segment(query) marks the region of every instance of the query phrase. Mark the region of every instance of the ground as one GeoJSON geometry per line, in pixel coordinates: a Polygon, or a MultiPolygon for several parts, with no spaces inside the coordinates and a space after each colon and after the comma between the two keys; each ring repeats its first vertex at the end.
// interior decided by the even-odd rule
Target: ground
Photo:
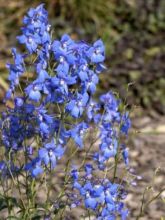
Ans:
{"type": "MultiPolygon", "coordinates": [[[[130,215],[130,219],[134,219],[140,211],[141,203],[142,199],[142,195],[146,187],[152,186],[153,189],[149,190],[149,192],[145,194],[145,202],[149,200],[149,193],[151,197],[152,197],[158,194],[161,189],[165,188],[165,153],[164,149],[165,143],[165,117],[160,117],[155,114],[155,117],[143,116],[139,118],[134,119],[133,124],[134,122],[134,128],[139,132],[132,136],[130,143],[130,159],[131,167],[134,168],[136,174],[141,176],[141,180],[137,181],[137,185],[132,188],[128,195],[127,202],[129,207],[131,211],[130,215]]],[[[148,206],[145,211],[144,215],[145,216],[139,219],[146,220],[160,220],[163,216],[165,219],[165,204],[162,200],[162,197],[165,197],[165,191],[159,198],[148,206]]]]}

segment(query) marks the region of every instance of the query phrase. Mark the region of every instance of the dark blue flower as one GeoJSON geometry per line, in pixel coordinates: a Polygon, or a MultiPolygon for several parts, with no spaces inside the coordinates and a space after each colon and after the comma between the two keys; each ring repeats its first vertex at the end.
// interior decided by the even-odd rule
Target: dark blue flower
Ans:
{"type": "Polygon", "coordinates": [[[77,179],[78,181],[79,173],[77,169],[73,169],[72,171],[71,169],[71,177],[72,177],[74,181],[74,183],[77,179]]]}

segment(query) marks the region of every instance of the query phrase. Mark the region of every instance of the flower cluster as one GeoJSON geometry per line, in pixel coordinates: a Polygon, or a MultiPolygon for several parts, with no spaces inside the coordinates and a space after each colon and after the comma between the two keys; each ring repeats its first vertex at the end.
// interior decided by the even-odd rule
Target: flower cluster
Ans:
{"type": "Polygon", "coordinates": [[[90,164],[85,164],[84,169],[85,167],[85,172],[84,176],[79,177],[79,171],[75,169],[74,168],[71,172],[71,176],[73,180],[73,190],[74,188],[77,192],[78,190],[79,195],[72,205],[77,206],[78,204],[79,206],[81,199],[84,204],[85,208],[94,211],[97,217],[97,219],[102,220],[106,219],[109,220],[115,220],[117,216],[121,216],[121,220],[125,220],[128,215],[128,210],[124,208],[124,203],[120,201],[122,200],[126,197],[126,193],[122,185],[115,183],[111,183],[107,178],[101,179],[98,176],[97,178],[93,176],[94,169],[92,165],[90,164]]]}
{"type": "MultiPolygon", "coordinates": [[[[88,154],[91,147],[86,147],[85,137],[93,127],[94,134],[99,141],[98,148],[89,153],[92,164],[85,164],[85,175],[80,175],[79,170],[72,170],[71,175],[67,173],[69,168],[65,169],[65,178],[68,174],[68,179],[71,179],[73,189],[78,191],[80,199],[84,204],[86,209],[95,210],[97,219],[114,219],[118,216],[125,220],[128,213],[124,208],[124,204],[120,200],[124,198],[124,191],[122,185],[109,180],[104,174],[102,178],[93,175],[93,169],[103,173],[112,161],[116,161],[116,158],[122,156],[127,166],[128,164],[128,150],[123,143],[119,142],[122,135],[128,136],[128,131],[131,125],[128,113],[120,111],[120,101],[116,99],[112,92],[102,95],[98,103],[93,99],[99,79],[99,75],[105,68],[103,63],[105,59],[105,49],[102,40],[97,40],[92,46],[82,41],[78,42],[71,39],[69,35],[64,34],[59,41],[52,39],[51,26],[48,21],[48,14],[43,4],[34,9],[30,9],[23,21],[22,35],[17,37],[19,43],[24,45],[25,52],[21,54],[14,48],[12,52],[14,59],[14,64],[6,64],[9,71],[9,78],[10,86],[6,96],[5,100],[13,103],[13,107],[7,107],[7,111],[3,113],[0,121],[2,141],[4,146],[6,159],[0,162],[0,170],[4,173],[8,173],[8,162],[12,160],[12,173],[17,172],[25,172],[27,177],[33,178],[31,181],[37,180],[51,171],[57,166],[59,158],[60,160],[70,147],[69,141],[72,140],[72,147],[75,146],[76,151],[83,150],[88,154]],[[21,86],[20,84],[22,75],[27,78],[26,82],[21,86]],[[21,161],[17,162],[18,155],[22,155],[21,161]]],[[[73,148],[70,157],[74,155],[73,148]]],[[[82,161],[86,162],[86,158],[82,161]]]]}

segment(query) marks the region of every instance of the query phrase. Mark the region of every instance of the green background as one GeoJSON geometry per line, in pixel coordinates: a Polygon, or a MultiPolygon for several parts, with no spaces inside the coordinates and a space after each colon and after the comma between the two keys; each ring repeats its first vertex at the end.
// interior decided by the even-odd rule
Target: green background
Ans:
{"type": "MultiPolygon", "coordinates": [[[[155,111],[161,114],[165,113],[165,0],[74,0],[49,0],[44,1],[49,14],[49,18],[54,30],[54,36],[59,37],[64,33],[70,34],[73,38],[78,40],[82,39],[91,43],[100,37],[104,42],[106,46],[106,64],[108,68],[106,72],[102,74],[99,92],[106,91],[112,88],[120,93],[123,99],[127,96],[127,104],[133,104],[142,106],[148,112],[155,111]],[[128,94],[127,91],[128,83],[130,85],[128,94]]],[[[11,55],[10,48],[16,45],[16,37],[20,32],[20,28],[22,25],[22,19],[26,12],[31,7],[36,6],[43,2],[36,0],[16,0],[0,0],[0,79],[0,98],[2,99],[6,85],[7,71],[4,64],[11,59],[11,55]]]]}

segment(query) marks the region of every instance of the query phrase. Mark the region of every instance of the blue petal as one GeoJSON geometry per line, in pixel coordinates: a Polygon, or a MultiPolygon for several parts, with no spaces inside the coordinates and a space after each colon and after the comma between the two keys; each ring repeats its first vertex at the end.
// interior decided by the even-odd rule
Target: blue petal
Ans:
{"type": "Polygon", "coordinates": [[[34,101],[38,102],[40,100],[41,96],[40,92],[39,91],[31,90],[29,94],[29,98],[34,101]]]}
{"type": "Polygon", "coordinates": [[[102,54],[97,54],[93,53],[91,57],[91,61],[94,63],[96,63],[103,62],[105,58],[102,54]]]}
{"type": "Polygon", "coordinates": [[[49,132],[49,127],[46,123],[42,122],[41,124],[40,122],[40,129],[42,133],[48,134],[49,132]]]}
{"type": "Polygon", "coordinates": [[[34,176],[34,178],[39,175],[43,173],[43,168],[42,167],[37,165],[32,171],[31,173],[33,178],[34,176]]]}
{"type": "Polygon", "coordinates": [[[54,169],[56,165],[56,158],[55,154],[52,154],[50,157],[50,163],[51,169],[54,169]]]}
{"type": "Polygon", "coordinates": [[[42,148],[40,149],[39,150],[39,158],[44,161],[45,165],[48,165],[50,160],[50,158],[48,154],[48,151],[46,149],[42,148]]]}
{"type": "Polygon", "coordinates": [[[37,80],[37,82],[42,83],[47,79],[49,78],[49,77],[48,73],[44,70],[40,70],[37,80]]]}
{"type": "Polygon", "coordinates": [[[90,197],[88,198],[86,198],[84,202],[85,204],[86,209],[87,208],[91,208],[91,209],[95,210],[97,206],[97,203],[95,199],[90,197]]]}
{"type": "Polygon", "coordinates": [[[78,118],[80,114],[80,109],[75,105],[76,106],[72,106],[72,108],[71,115],[76,118],[78,118]]]}
{"type": "Polygon", "coordinates": [[[55,148],[54,152],[57,158],[59,159],[63,156],[64,152],[65,149],[60,145],[59,145],[55,148]]]}
{"type": "Polygon", "coordinates": [[[84,81],[88,79],[88,77],[87,72],[83,71],[80,71],[78,74],[82,82],[83,81],[84,81]]]}
{"type": "Polygon", "coordinates": [[[24,35],[20,35],[22,36],[18,36],[17,38],[19,42],[19,43],[23,44],[26,43],[27,39],[24,35]]]}
{"type": "Polygon", "coordinates": [[[73,137],[76,144],[80,147],[84,146],[83,145],[83,142],[81,137],[77,135],[74,137],[73,137]]]}

